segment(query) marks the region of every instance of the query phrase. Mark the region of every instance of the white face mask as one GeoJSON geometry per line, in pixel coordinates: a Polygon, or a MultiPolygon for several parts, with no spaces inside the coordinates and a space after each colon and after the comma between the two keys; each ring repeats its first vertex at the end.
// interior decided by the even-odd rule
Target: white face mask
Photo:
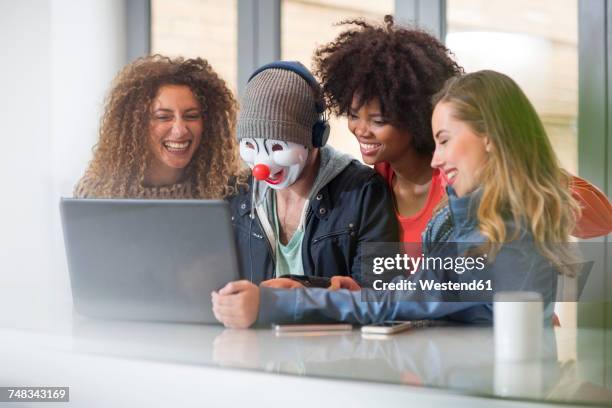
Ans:
{"type": "Polygon", "coordinates": [[[245,138],[240,140],[240,156],[250,167],[256,179],[266,182],[271,188],[280,190],[289,187],[297,180],[304,168],[308,157],[308,150],[305,146],[290,142],[258,138],[254,139],[250,138],[245,138]]]}

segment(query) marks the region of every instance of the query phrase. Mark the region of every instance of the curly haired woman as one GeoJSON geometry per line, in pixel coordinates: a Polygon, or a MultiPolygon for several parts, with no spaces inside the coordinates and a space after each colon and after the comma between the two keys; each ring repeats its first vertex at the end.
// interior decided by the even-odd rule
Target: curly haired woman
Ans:
{"type": "MultiPolygon", "coordinates": [[[[354,26],[341,33],[334,41],[323,46],[314,53],[315,73],[321,78],[324,93],[335,115],[347,115],[349,128],[358,140],[364,162],[373,166],[385,179],[393,193],[396,213],[401,229],[402,242],[421,243],[421,235],[432,216],[433,211],[444,196],[444,174],[430,167],[434,146],[431,127],[432,107],[430,103],[432,96],[441,89],[446,80],[462,73],[462,69],[451,57],[449,50],[435,38],[423,31],[396,26],[392,16],[386,15],[383,25],[372,25],[360,20],[351,20],[340,23],[354,26]]],[[[583,208],[583,213],[573,234],[582,238],[608,234],[612,229],[612,207],[604,194],[584,180],[575,177],[572,181],[573,192],[583,208]]]]}
{"type": "Polygon", "coordinates": [[[99,140],[94,149],[93,157],[85,174],[75,188],[74,196],[84,198],[222,198],[234,192],[231,186],[239,172],[237,145],[233,132],[235,127],[236,101],[224,82],[204,59],[172,59],[158,55],[141,58],[126,66],[115,79],[107,101],[101,124],[99,140]]]}

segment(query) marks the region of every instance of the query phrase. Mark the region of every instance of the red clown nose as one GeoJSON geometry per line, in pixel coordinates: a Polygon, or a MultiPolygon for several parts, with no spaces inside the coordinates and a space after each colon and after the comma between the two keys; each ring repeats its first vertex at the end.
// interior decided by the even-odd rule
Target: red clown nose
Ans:
{"type": "Polygon", "coordinates": [[[270,168],[267,166],[263,164],[258,164],[253,167],[252,172],[253,176],[258,180],[264,180],[268,178],[270,174],[270,168]]]}

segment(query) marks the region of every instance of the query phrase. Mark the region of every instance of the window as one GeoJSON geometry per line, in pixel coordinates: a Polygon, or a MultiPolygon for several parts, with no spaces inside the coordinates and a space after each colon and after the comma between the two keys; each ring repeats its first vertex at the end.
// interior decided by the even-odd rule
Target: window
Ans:
{"type": "Polygon", "coordinates": [[[202,57],[208,61],[216,72],[225,80],[232,91],[236,92],[237,78],[237,0],[220,1],[208,0],[153,0],[151,6],[151,52],[173,57],[180,56],[189,58],[202,57]]]}
{"type": "MultiPolygon", "coordinates": [[[[281,4],[281,58],[285,60],[298,60],[311,70],[313,53],[318,47],[333,40],[345,27],[333,25],[343,20],[358,18],[365,18],[374,22],[381,23],[385,14],[392,14],[394,10],[394,0],[380,0],[376,2],[364,0],[283,0],[281,4]]],[[[348,130],[346,118],[339,118],[331,117],[329,121],[331,129],[329,144],[337,149],[351,154],[355,157],[361,159],[360,149],[353,136],[348,130]]]]}
{"type": "Polygon", "coordinates": [[[578,172],[577,116],[578,110],[578,66],[577,31],[578,13],[576,0],[556,0],[538,1],[520,0],[509,2],[502,0],[447,0],[447,29],[446,44],[467,72],[483,69],[493,69],[509,75],[520,85],[534,105],[542,120],[555,150],[564,168],[574,174],[578,172]]]}

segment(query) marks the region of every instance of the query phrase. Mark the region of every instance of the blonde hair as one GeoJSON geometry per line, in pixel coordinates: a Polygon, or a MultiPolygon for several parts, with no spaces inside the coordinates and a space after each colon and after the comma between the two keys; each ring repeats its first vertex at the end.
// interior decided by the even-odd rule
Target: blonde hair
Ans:
{"type": "Polygon", "coordinates": [[[101,122],[98,142],[93,150],[93,157],[83,178],[77,187],[77,191],[87,191],[87,196],[122,198],[142,196],[145,169],[150,159],[150,153],[147,145],[151,104],[162,85],[185,85],[189,87],[200,104],[204,127],[201,142],[185,171],[185,176],[179,196],[187,195],[183,198],[221,198],[233,193],[240,169],[235,131],[236,112],[237,104],[231,92],[224,82],[204,59],[171,59],[157,54],[138,59],[125,67],[116,77],[106,101],[105,109],[101,122]]]}
{"type": "Polygon", "coordinates": [[[537,249],[561,271],[572,274],[567,266],[574,260],[564,250],[569,236],[573,230],[580,210],[569,189],[569,176],[560,167],[541,121],[531,103],[517,84],[506,75],[491,70],[484,70],[449,79],[443,88],[433,99],[433,104],[445,102],[450,103],[454,117],[468,125],[477,135],[489,137],[491,144],[491,150],[481,176],[482,196],[477,212],[479,230],[487,240],[491,248],[499,248],[499,244],[517,239],[523,227],[532,234],[537,249]],[[517,227],[509,237],[504,219],[511,219],[517,227]]]}

